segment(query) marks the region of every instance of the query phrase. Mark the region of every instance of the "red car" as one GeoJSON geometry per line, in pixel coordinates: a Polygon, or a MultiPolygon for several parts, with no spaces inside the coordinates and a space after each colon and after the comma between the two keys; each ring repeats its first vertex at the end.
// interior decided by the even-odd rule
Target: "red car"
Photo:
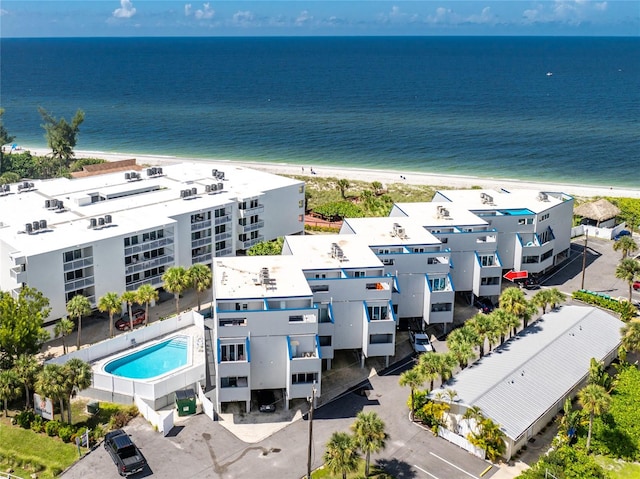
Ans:
{"type": "Polygon", "coordinates": [[[632,286],[635,291],[636,291],[640,290],[640,281],[634,281],[633,285],[632,286]]]}
{"type": "MultiPolygon", "coordinates": [[[[145,323],[145,311],[142,309],[137,309],[133,311],[133,325],[134,327],[145,323]]],[[[130,329],[130,323],[128,314],[124,316],[116,321],[115,326],[118,330],[124,331],[130,329]]]]}

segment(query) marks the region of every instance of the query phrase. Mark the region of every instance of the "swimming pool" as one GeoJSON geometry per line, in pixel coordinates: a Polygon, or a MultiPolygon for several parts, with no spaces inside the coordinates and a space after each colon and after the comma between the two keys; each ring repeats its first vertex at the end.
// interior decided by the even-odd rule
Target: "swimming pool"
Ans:
{"type": "Polygon", "coordinates": [[[108,362],[104,367],[104,371],[113,375],[131,379],[148,379],[163,375],[169,372],[182,367],[188,363],[188,336],[175,336],[171,338],[143,349],[108,362]]]}
{"type": "Polygon", "coordinates": [[[529,209],[525,208],[519,208],[517,209],[508,209],[500,210],[500,213],[504,215],[532,215],[535,213],[529,209]]]}

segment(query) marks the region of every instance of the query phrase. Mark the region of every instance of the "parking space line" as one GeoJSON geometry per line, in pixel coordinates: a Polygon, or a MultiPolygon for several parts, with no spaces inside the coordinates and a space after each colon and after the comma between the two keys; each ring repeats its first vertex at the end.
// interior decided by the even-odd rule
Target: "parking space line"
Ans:
{"type": "Polygon", "coordinates": [[[425,470],[420,467],[416,465],[412,466],[424,473],[428,475],[434,479],[439,479],[438,477],[425,470]]]}
{"type": "Polygon", "coordinates": [[[439,456],[432,452],[430,452],[430,454],[437,458],[460,471],[474,479],[479,479],[478,477],[466,471],[458,466],[439,456]]]}

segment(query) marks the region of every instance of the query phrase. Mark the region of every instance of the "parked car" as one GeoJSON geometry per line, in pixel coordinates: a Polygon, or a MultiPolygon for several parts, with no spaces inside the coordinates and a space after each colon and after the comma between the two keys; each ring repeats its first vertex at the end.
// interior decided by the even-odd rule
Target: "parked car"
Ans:
{"type": "Polygon", "coordinates": [[[614,241],[617,241],[621,239],[622,237],[627,236],[632,236],[631,232],[628,230],[621,230],[618,234],[614,236],[614,241]]]}
{"type": "Polygon", "coordinates": [[[636,291],[640,290],[640,281],[634,281],[632,286],[634,291],[636,291]]]}
{"type": "Polygon", "coordinates": [[[522,287],[529,290],[535,290],[540,288],[539,282],[538,282],[536,278],[530,277],[528,277],[521,282],[522,287]]]}
{"type": "Polygon", "coordinates": [[[486,298],[478,298],[474,303],[474,305],[481,313],[488,314],[492,312],[495,308],[495,307],[490,299],[486,298]]]}
{"type": "MultiPolygon", "coordinates": [[[[144,324],[146,316],[145,314],[145,310],[141,309],[133,310],[133,327],[144,324]]],[[[119,330],[124,331],[130,329],[130,322],[128,314],[125,314],[119,319],[115,322],[115,327],[119,330]]]]}
{"type": "Polygon", "coordinates": [[[428,335],[426,332],[418,331],[410,331],[410,341],[414,351],[419,354],[433,351],[433,347],[431,343],[428,335]]]}
{"type": "Polygon", "coordinates": [[[104,442],[104,447],[109,453],[118,470],[119,476],[126,476],[134,474],[143,470],[147,464],[146,459],[125,431],[119,429],[106,434],[104,442]]]}
{"type": "Polygon", "coordinates": [[[257,394],[258,398],[259,411],[266,413],[272,413],[276,411],[276,403],[275,396],[272,390],[259,390],[257,394]]]}

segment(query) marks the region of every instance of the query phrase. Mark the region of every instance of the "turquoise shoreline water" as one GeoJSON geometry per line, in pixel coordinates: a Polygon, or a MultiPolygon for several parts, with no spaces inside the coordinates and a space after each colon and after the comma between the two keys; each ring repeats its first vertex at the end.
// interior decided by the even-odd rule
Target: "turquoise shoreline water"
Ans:
{"type": "Polygon", "coordinates": [[[44,145],[38,106],[69,120],[80,107],[87,115],[81,127],[77,149],[180,157],[357,168],[602,186],[635,187],[640,133],[640,38],[456,37],[316,38],[190,38],[0,39],[3,67],[0,71],[4,125],[20,145],[44,145]]]}

